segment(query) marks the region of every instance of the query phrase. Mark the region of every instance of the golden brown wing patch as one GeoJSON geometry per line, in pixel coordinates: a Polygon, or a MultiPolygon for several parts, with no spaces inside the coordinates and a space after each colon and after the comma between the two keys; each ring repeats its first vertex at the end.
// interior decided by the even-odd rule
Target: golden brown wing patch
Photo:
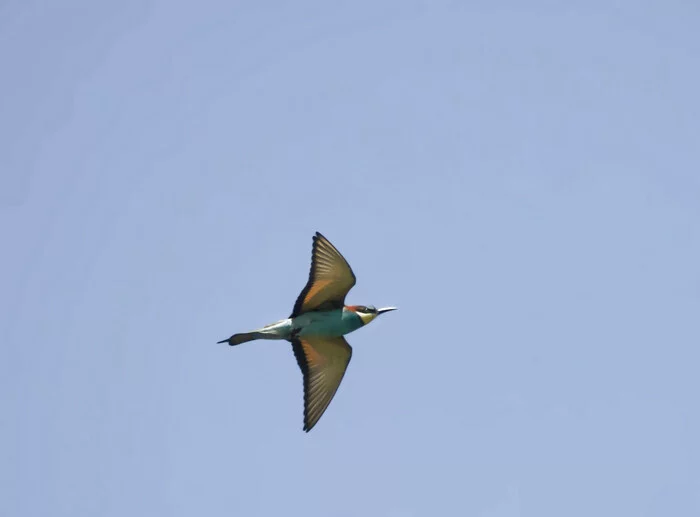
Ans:
{"type": "Polygon", "coordinates": [[[313,238],[312,261],[308,282],[297,299],[291,317],[295,317],[306,312],[322,309],[326,310],[343,307],[346,295],[356,282],[355,275],[347,262],[334,246],[321,234],[317,232],[313,238]]]}
{"type": "Polygon", "coordinates": [[[299,338],[292,341],[292,345],[294,353],[304,378],[304,431],[309,432],[322,416],[333,398],[342,380],[352,355],[352,349],[345,339],[341,337],[329,337],[299,338]]]}

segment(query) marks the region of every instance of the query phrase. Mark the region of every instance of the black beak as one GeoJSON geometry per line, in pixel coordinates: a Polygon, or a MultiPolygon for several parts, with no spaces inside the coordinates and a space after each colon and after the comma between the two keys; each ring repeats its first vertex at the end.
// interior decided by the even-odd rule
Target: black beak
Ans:
{"type": "Polygon", "coordinates": [[[385,307],[387,308],[383,308],[377,309],[377,314],[379,315],[383,313],[393,311],[398,309],[395,307],[385,307]]]}

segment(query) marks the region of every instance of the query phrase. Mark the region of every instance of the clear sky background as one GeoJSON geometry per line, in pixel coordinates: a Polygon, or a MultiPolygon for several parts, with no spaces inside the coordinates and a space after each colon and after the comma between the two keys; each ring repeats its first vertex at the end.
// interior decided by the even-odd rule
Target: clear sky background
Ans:
{"type": "Polygon", "coordinates": [[[0,516],[477,516],[482,517],[699,516],[700,510],[700,8],[696,2],[467,2],[425,1],[279,2],[63,1],[4,0],[0,5],[0,345],[0,516]],[[359,279],[347,302],[401,307],[348,337],[355,354],[336,398],[311,434],[302,433],[302,379],[290,347],[286,342],[262,342],[231,348],[215,341],[287,316],[307,278],[313,231],[323,232],[344,253],[359,279]]]}

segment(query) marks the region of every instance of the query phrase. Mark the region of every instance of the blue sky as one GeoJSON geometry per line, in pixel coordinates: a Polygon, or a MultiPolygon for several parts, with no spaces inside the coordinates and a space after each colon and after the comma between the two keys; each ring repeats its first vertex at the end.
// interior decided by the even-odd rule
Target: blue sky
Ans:
{"type": "Polygon", "coordinates": [[[10,516],[428,516],[695,516],[700,514],[700,378],[700,154],[700,8],[689,2],[472,2],[419,1],[390,2],[46,2],[7,0],[0,5],[0,231],[4,245],[0,260],[0,487],[0,514],[10,516]],[[302,378],[288,343],[262,342],[231,348],[215,341],[287,316],[307,277],[313,231],[323,232],[344,253],[359,279],[347,302],[401,307],[347,338],[355,350],[346,377],[328,411],[310,434],[302,433],[302,378]]]}

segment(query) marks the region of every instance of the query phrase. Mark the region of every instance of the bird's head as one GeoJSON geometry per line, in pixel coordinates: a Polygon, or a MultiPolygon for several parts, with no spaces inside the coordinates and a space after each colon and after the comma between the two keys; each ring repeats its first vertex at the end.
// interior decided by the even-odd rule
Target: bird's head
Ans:
{"type": "Polygon", "coordinates": [[[378,309],[373,306],[363,306],[351,306],[347,308],[351,310],[357,314],[361,319],[364,325],[366,325],[376,318],[378,315],[398,309],[396,307],[392,307],[380,308],[378,309]]]}

